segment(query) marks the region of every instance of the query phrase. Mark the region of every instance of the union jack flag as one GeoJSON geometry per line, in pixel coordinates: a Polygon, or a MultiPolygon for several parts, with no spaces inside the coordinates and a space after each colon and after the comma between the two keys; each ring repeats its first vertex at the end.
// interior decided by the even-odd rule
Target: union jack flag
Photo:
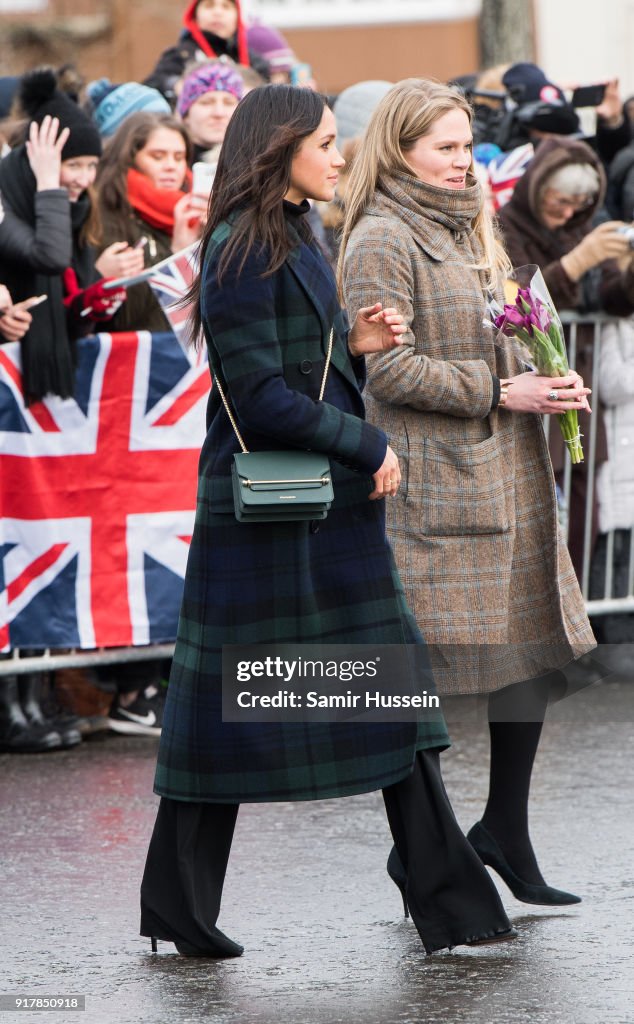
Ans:
{"type": "Polygon", "coordinates": [[[0,347],[0,648],[102,647],[170,641],[175,638],[185,567],[194,518],[198,456],[205,432],[205,407],[211,381],[204,357],[184,350],[172,334],[135,333],[97,335],[79,342],[75,396],[71,399],[50,398],[27,408],[23,402],[19,344],[0,347]]]}
{"type": "Polygon", "coordinates": [[[494,209],[497,212],[510,201],[517,183],[525,172],[527,167],[534,155],[534,147],[530,142],[497,157],[488,165],[487,170],[494,209]]]}
{"type": "Polygon", "coordinates": [[[199,266],[198,251],[198,243],[182,251],[152,268],[152,274],[145,279],[152,288],[174,332],[181,342],[185,344],[187,322],[191,312],[191,303],[181,307],[180,303],[190,288],[199,266]]]}

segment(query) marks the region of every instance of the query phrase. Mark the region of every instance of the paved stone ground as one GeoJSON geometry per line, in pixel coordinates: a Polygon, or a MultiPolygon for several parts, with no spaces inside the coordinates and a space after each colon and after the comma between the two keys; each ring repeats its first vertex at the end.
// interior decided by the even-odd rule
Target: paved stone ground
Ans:
{"type": "MultiPolygon", "coordinates": [[[[241,809],[219,925],[247,947],[242,959],[220,962],[184,959],[164,942],[155,956],[138,934],[138,887],[157,802],[151,791],[156,742],[142,738],[96,737],[75,750],[48,755],[0,757],[0,819],[3,834],[0,994],[86,994],[86,1013],[22,1013],[17,1020],[177,1024],[243,1024],[415,1024],[634,1024],[634,828],[633,767],[634,684],[603,683],[556,707],[550,716],[536,765],[532,802],[532,831],[546,879],[584,895],[581,906],[552,910],[518,904],[500,881],[504,903],[521,936],[514,943],[425,957],[412,924],[403,919],[399,894],[384,872],[390,842],[380,794],[317,803],[245,806],[241,809]]],[[[461,713],[450,723],[454,746],[443,758],[447,787],[462,825],[467,829],[481,812],[487,781],[487,729],[481,715],[461,713]]]]}

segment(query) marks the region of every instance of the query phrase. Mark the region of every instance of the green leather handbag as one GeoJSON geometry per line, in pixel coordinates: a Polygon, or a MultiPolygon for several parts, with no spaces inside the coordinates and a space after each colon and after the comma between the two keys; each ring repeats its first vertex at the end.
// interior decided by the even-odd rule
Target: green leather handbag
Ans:
{"type": "Polygon", "coordinates": [[[320,453],[284,450],[276,451],[235,453],[232,470],[233,495],[236,518],[241,521],[275,521],[312,520],[325,518],[333,500],[334,495],[328,458],[320,453]]]}
{"type": "MultiPolygon", "coordinates": [[[[218,377],[215,373],[214,380],[242,451],[235,454],[232,469],[232,480],[235,516],[239,522],[263,522],[317,520],[326,518],[334,497],[331,473],[328,457],[320,453],[296,449],[290,450],[248,452],[228,404],[218,377]]],[[[331,330],[319,397],[320,402],[323,397],[332,350],[333,334],[331,330]]]]}

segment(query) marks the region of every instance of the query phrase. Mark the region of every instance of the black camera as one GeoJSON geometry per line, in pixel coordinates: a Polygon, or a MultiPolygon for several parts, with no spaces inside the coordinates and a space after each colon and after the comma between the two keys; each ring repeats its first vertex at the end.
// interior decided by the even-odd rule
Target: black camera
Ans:
{"type": "Polygon", "coordinates": [[[469,88],[464,93],[474,110],[473,127],[474,145],[487,142],[499,146],[504,153],[531,141],[531,129],[561,135],[574,135],[580,131],[580,122],[572,106],[563,100],[538,100],[522,103],[518,88],[502,92],[469,88]],[[484,99],[499,101],[496,107],[478,101],[484,99]]]}

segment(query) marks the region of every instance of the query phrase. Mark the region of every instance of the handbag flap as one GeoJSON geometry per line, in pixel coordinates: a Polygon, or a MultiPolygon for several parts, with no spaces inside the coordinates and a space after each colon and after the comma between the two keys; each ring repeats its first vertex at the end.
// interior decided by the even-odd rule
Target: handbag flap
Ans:
{"type": "Polygon", "coordinates": [[[238,453],[234,454],[234,465],[239,485],[239,501],[242,506],[289,505],[320,509],[329,508],[334,496],[328,457],[319,453],[286,450],[280,451],[238,453]]]}

